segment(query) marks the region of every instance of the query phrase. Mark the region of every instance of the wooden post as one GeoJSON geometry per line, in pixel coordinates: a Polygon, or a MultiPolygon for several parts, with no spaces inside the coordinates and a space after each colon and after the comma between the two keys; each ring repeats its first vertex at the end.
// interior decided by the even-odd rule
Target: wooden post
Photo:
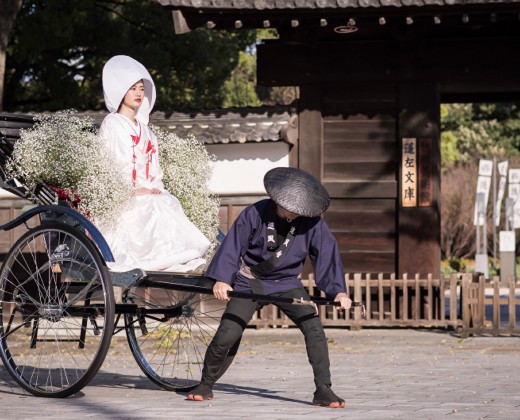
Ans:
{"type": "Polygon", "coordinates": [[[370,288],[370,284],[372,280],[372,277],[369,273],[365,282],[365,301],[366,319],[372,319],[372,292],[370,288]]]}
{"type": "Polygon", "coordinates": [[[396,288],[395,277],[395,273],[392,273],[390,277],[390,319],[391,321],[395,321],[396,317],[396,288]]]}
{"type": "MultiPolygon", "coordinates": [[[[344,278],[345,278],[345,282],[349,295],[349,297],[352,296],[350,288],[350,275],[347,273],[345,273],[344,278]]],[[[351,315],[351,311],[346,311],[345,316],[345,320],[348,320],[352,318],[351,315]]]]}
{"type": "MultiPolygon", "coordinates": [[[[405,138],[413,138],[417,139],[418,156],[426,156],[428,162],[421,162],[417,165],[418,173],[418,193],[421,194],[421,186],[427,183],[430,199],[424,203],[419,199],[417,207],[403,207],[399,202],[398,211],[398,233],[398,276],[402,276],[405,272],[415,273],[419,272],[430,273],[437,279],[440,274],[440,155],[440,98],[438,86],[435,82],[427,81],[402,81],[398,87],[399,120],[398,131],[398,142],[405,138]]],[[[401,170],[399,176],[401,181],[405,180],[406,174],[401,170]]]]}
{"type": "Polygon", "coordinates": [[[471,280],[471,275],[464,275],[462,280],[461,291],[461,301],[462,299],[461,307],[463,326],[463,330],[461,334],[462,337],[468,337],[469,333],[470,326],[471,320],[471,314],[469,304],[469,288],[471,280]]]}
{"type": "Polygon", "coordinates": [[[318,180],[322,181],[322,138],[323,134],[321,108],[321,90],[319,86],[311,86],[307,85],[300,89],[299,110],[299,128],[298,163],[297,167],[305,170],[315,176],[318,180]]]}
{"type": "Polygon", "coordinates": [[[452,323],[456,323],[458,319],[457,310],[457,302],[458,298],[457,289],[457,285],[458,281],[457,276],[454,272],[450,276],[450,320],[452,323]]]}
{"type": "Polygon", "coordinates": [[[421,310],[420,303],[420,289],[419,274],[416,274],[415,277],[415,314],[414,319],[419,321],[420,317],[421,310]]]}
{"type": "Polygon", "coordinates": [[[226,221],[226,230],[229,231],[235,219],[233,210],[233,206],[232,204],[228,204],[226,207],[227,214],[226,221]]]}
{"type": "MultiPolygon", "coordinates": [[[[362,297],[361,279],[361,274],[355,274],[354,277],[354,300],[359,301],[361,301],[362,297]]],[[[361,320],[362,320],[361,308],[357,307],[359,308],[355,308],[354,318],[356,322],[355,329],[358,330],[360,329],[361,320]]]]}
{"type": "Polygon", "coordinates": [[[500,327],[500,297],[499,282],[494,280],[493,285],[493,335],[498,335],[498,331],[500,327]]]}
{"type": "Polygon", "coordinates": [[[381,321],[383,320],[384,312],[384,304],[383,283],[383,278],[381,274],[378,277],[378,304],[379,320],[381,321]]]}
{"type": "Polygon", "coordinates": [[[404,320],[408,320],[408,278],[407,273],[403,274],[403,307],[402,312],[403,310],[402,319],[404,320]]]}
{"type": "Polygon", "coordinates": [[[433,291],[432,280],[433,282],[432,274],[428,274],[427,281],[427,318],[428,322],[433,320],[433,291]]]}
{"type": "Polygon", "coordinates": [[[509,289],[509,326],[511,331],[515,330],[516,326],[516,286],[514,277],[509,277],[508,283],[509,289]]]}
{"type": "Polygon", "coordinates": [[[445,320],[445,309],[446,311],[445,302],[445,278],[443,274],[441,272],[440,279],[439,292],[440,306],[439,304],[440,310],[440,314],[439,318],[443,323],[445,320]]]}
{"type": "MultiPolygon", "coordinates": [[[[483,276],[479,276],[479,280],[478,303],[479,307],[478,314],[478,319],[479,327],[482,328],[485,326],[485,280],[486,282],[485,276],[481,275],[483,276]]],[[[496,281],[498,281],[498,277],[495,277],[496,281]]]]}

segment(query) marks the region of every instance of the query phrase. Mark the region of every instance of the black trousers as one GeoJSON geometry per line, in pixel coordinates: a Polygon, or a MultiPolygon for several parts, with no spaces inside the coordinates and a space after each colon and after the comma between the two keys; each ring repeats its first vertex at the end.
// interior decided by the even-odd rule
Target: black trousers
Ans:
{"type": "MultiPolygon", "coordinates": [[[[262,307],[261,303],[247,299],[231,298],[222,317],[220,325],[206,352],[201,382],[211,386],[219,379],[231,363],[238,349],[243,332],[256,310],[262,307]]],[[[312,306],[304,306],[279,303],[275,303],[299,328],[304,335],[308,358],[313,370],[315,385],[331,384],[330,365],[327,341],[321,321],[312,306]]],[[[308,300],[309,296],[303,287],[272,295],[290,298],[303,298],[308,300]]]]}

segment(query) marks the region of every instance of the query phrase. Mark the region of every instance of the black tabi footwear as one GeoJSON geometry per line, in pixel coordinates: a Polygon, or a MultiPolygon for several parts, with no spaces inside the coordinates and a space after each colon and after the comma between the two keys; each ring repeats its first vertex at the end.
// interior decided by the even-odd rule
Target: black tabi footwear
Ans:
{"type": "Polygon", "coordinates": [[[197,401],[212,400],[213,396],[212,387],[206,384],[202,383],[196,387],[187,395],[187,399],[190,400],[197,401]]]}
{"type": "Polygon", "coordinates": [[[313,405],[321,406],[331,408],[345,408],[346,406],[345,400],[344,400],[336,395],[328,384],[324,384],[317,387],[316,391],[314,392],[313,405]]]}

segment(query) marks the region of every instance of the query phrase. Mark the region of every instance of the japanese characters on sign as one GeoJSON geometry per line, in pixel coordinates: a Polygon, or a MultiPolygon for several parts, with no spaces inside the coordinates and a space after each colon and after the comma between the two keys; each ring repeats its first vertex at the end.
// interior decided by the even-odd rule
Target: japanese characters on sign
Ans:
{"type": "Polygon", "coordinates": [[[479,164],[479,174],[477,182],[477,187],[476,196],[483,198],[480,200],[476,200],[474,214],[474,226],[483,226],[485,223],[486,211],[491,183],[491,177],[493,169],[493,160],[480,159],[479,164]]]}
{"type": "Polygon", "coordinates": [[[520,169],[509,169],[509,175],[508,196],[513,199],[514,204],[513,211],[513,229],[520,228],[520,179],[520,169]]]}
{"type": "Polygon", "coordinates": [[[413,207],[417,206],[417,138],[403,138],[402,143],[401,181],[401,202],[403,207],[413,207]]]}
{"type": "Polygon", "coordinates": [[[433,200],[433,186],[432,173],[433,169],[432,152],[433,139],[429,138],[423,138],[419,139],[413,138],[402,138],[402,145],[401,168],[401,203],[403,207],[432,206],[433,200]]]}
{"type": "Polygon", "coordinates": [[[505,193],[505,189],[507,181],[508,163],[507,160],[498,163],[498,172],[500,177],[498,191],[497,200],[495,204],[495,226],[499,227],[500,223],[501,209],[503,198],[505,193]]]}

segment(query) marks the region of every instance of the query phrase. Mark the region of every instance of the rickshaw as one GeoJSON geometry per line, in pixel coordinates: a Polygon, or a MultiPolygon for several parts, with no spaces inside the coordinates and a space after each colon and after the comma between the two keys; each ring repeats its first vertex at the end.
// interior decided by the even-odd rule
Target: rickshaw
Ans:
{"type": "MultiPolygon", "coordinates": [[[[32,124],[32,117],[0,115],[0,187],[32,203],[21,215],[0,226],[0,230],[9,231],[22,225],[27,228],[6,254],[0,272],[0,356],[6,369],[14,380],[30,394],[41,397],[66,397],[76,393],[89,383],[103,364],[114,335],[125,332],[130,349],[139,367],[150,380],[164,389],[174,391],[189,391],[199,383],[205,351],[219,323],[225,305],[212,296],[213,280],[203,275],[145,271],[137,267],[127,272],[110,272],[106,263],[114,260],[106,240],[91,221],[66,203],[59,200],[55,190],[44,183],[29,189],[22,178],[11,179],[6,173],[5,166],[12,153],[19,127],[32,124]],[[35,218],[36,226],[29,225],[35,218]]],[[[309,301],[298,301],[257,294],[230,292],[230,296],[270,302],[276,301],[308,305],[333,305],[337,303],[317,297],[309,301]]],[[[229,367],[233,358],[229,358],[221,373],[229,367]]]]}

